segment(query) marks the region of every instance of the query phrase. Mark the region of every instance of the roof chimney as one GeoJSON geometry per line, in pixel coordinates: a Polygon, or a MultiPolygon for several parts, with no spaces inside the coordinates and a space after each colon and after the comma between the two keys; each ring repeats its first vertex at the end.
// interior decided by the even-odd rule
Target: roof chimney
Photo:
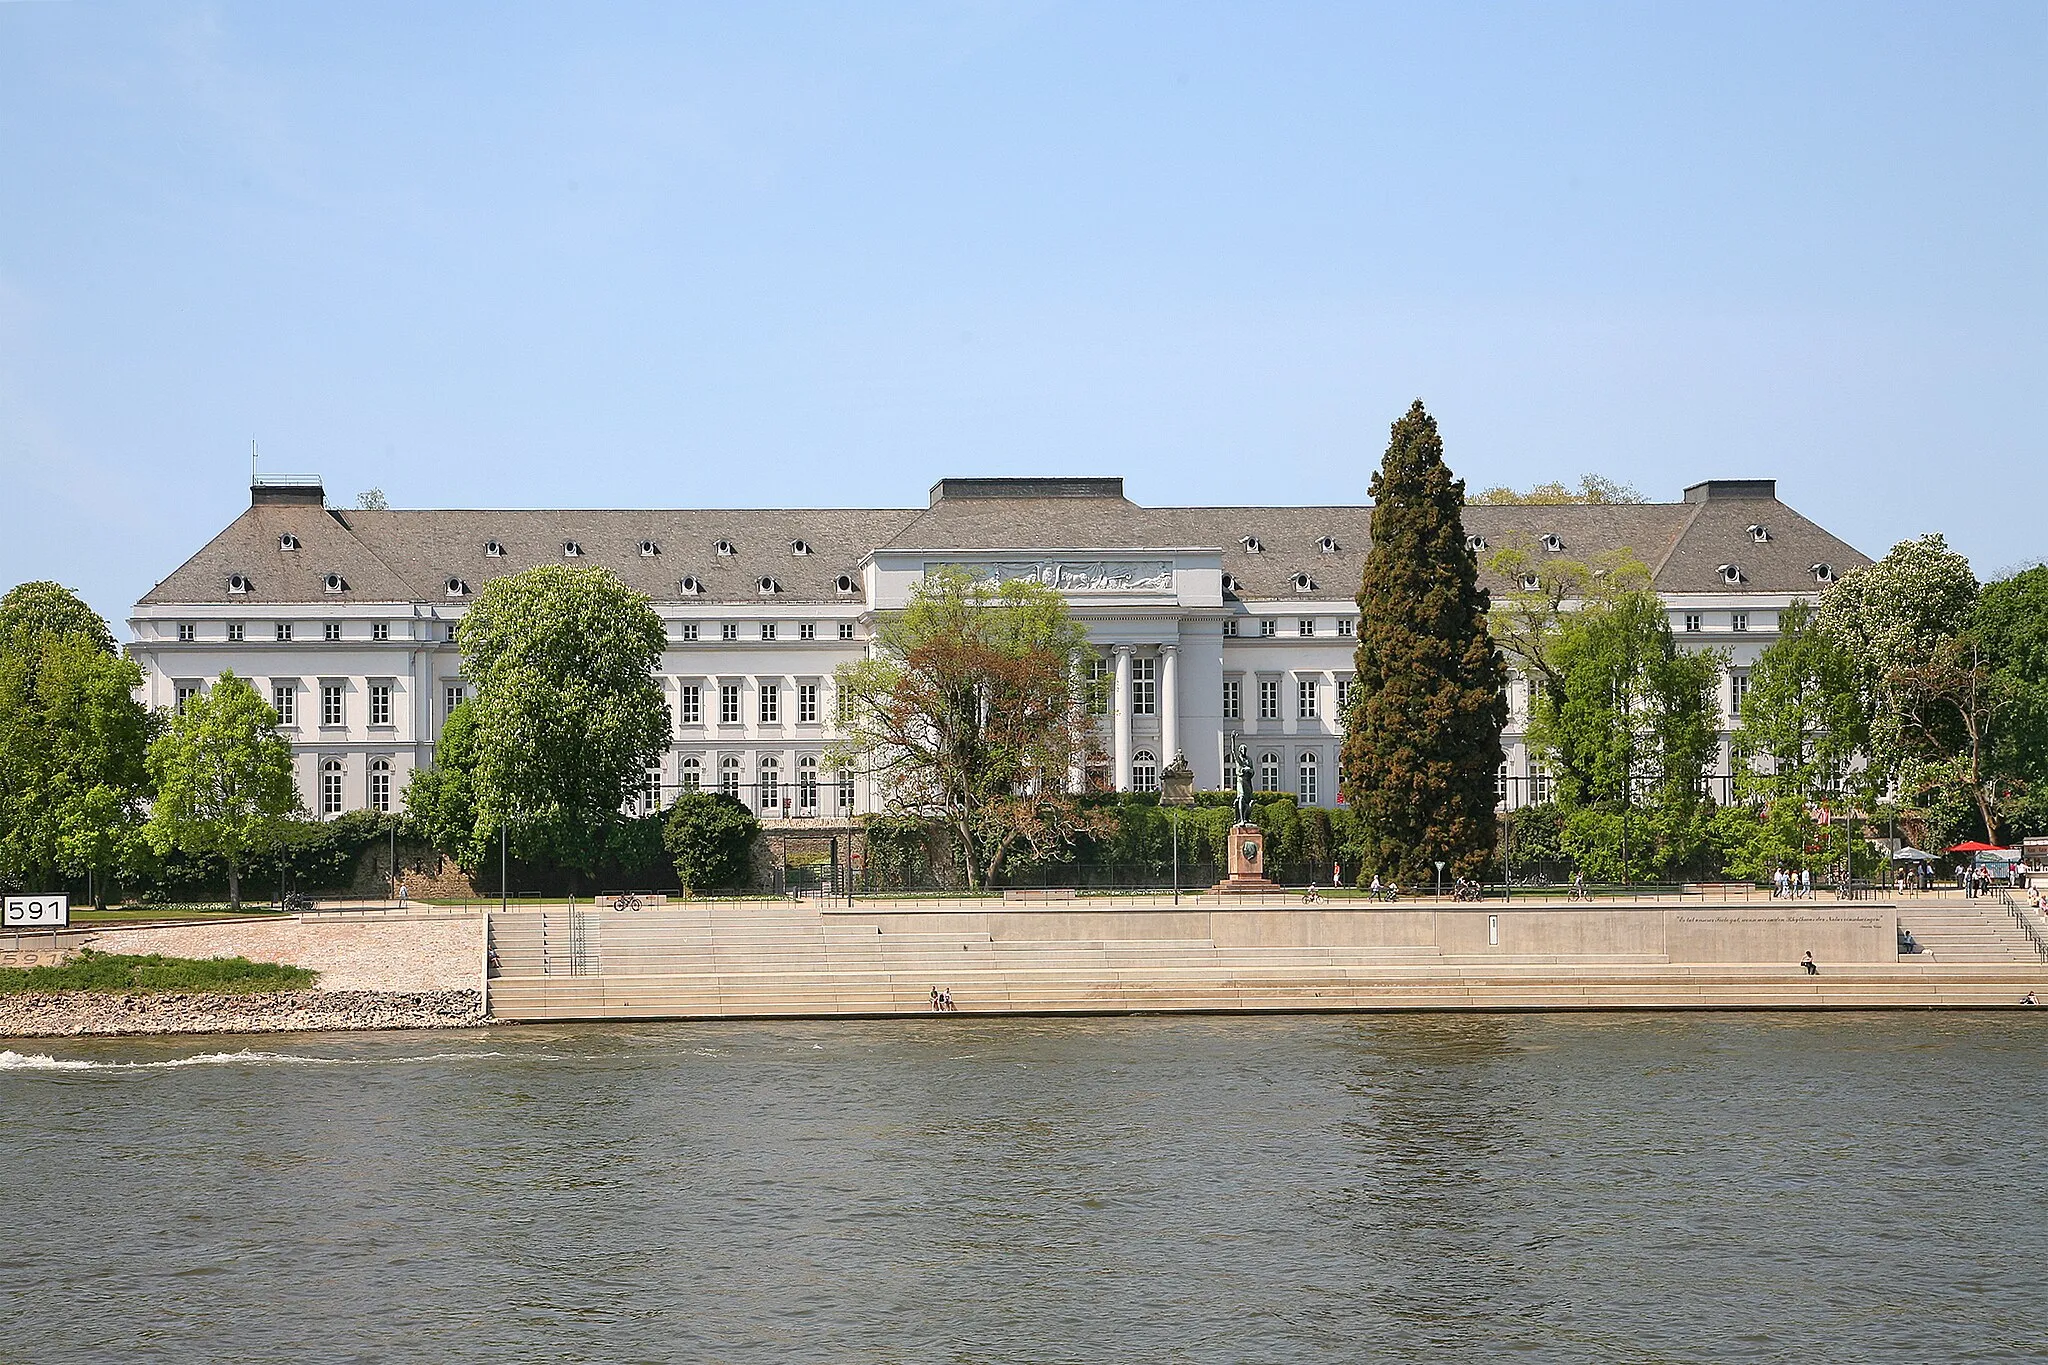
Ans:
{"type": "Polygon", "coordinates": [[[1123,480],[1119,477],[1075,477],[961,478],[941,478],[930,490],[930,506],[946,500],[1077,498],[1123,499],[1123,480]]]}
{"type": "Polygon", "coordinates": [[[1775,479],[1714,479],[1688,486],[1684,492],[1684,501],[1690,503],[1732,499],[1776,500],[1775,479]]]}
{"type": "Polygon", "coordinates": [[[324,506],[324,487],[321,475],[274,474],[252,476],[251,490],[251,506],[273,505],[324,506]]]}

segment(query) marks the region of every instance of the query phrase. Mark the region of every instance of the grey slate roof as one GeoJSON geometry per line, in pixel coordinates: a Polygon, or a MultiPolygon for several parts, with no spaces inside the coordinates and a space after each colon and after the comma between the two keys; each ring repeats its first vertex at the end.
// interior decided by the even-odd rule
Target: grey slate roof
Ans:
{"type": "MultiPolygon", "coordinates": [[[[629,510],[328,510],[316,506],[260,505],[247,510],[143,599],[143,604],[374,602],[454,603],[445,586],[452,576],[478,590],[489,578],[542,564],[570,562],[608,568],[656,601],[676,601],[685,574],[702,581],[704,604],[841,602],[835,581],[876,550],[1099,550],[1218,549],[1243,598],[1336,602],[1354,595],[1370,540],[1369,505],[1290,507],[1145,507],[1121,497],[948,497],[927,509],[629,510]],[[230,596],[227,579],[238,572],[251,580],[246,596],[230,596]],[[342,574],[348,590],[337,598],[323,587],[329,572],[342,574]],[[277,538],[286,531],[299,537],[300,550],[280,551],[277,538]],[[766,575],[782,590],[765,598],[757,586],[766,575]],[[1297,592],[1292,579],[1307,573],[1315,588],[1297,592]],[[736,547],[729,559],[713,551],[721,538],[736,547]],[[579,543],[583,556],[565,560],[563,544],[579,543]],[[493,539],[505,548],[502,558],[485,555],[493,539]],[[812,548],[806,557],[791,552],[799,538],[812,548]],[[654,541],[660,553],[643,556],[640,542],[654,541]],[[1242,544],[1249,535],[1264,548],[1255,554],[1242,544]]],[[[1871,561],[1777,499],[1738,497],[1660,504],[1467,507],[1464,526],[1498,548],[1513,537],[1559,536],[1567,558],[1625,545],[1651,565],[1660,592],[1814,592],[1813,564],[1826,563],[1839,575],[1871,561]],[[1740,584],[1724,582],[1722,564],[1740,566],[1740,584]],[[1747,527],[1765,525],[1771,538],[1759,544],[1747,527]]]]}

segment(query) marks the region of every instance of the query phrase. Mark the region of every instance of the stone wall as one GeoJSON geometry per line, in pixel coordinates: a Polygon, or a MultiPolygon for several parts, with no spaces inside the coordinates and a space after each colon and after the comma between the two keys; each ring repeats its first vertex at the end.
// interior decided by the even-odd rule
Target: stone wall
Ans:
{"type": "Polygon", "coordinates": [[[85,992],[61,992],[0,996],[0,1038],[203,1033],[260,1033],[476,1027],[485,1022],[482,992],[473,989],[411,992],[332,991],[312,990],[283,992],[103,995],[85,992]]]}

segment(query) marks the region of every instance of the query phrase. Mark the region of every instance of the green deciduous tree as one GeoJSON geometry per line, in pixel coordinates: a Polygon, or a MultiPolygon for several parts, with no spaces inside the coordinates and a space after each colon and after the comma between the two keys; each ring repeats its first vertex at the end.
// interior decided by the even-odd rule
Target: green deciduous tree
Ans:
{"type": "Polygon", "coordinates": [[[1717,747],[1715,693],[1723,661],[1713,652],[1689,653],[1678,649],[1659,598],[1647,591],[1629,591],[1562,615],[1542,642],[1531,650],[1548,682],[1531,708],[1526,742],[1555,777],[1564,820],[1561,843],[1588,875],[1598,880],[1679,874],[1705,855],[1711,808],[1702,788],[1717,747]]]}
{"type": "Polygon", "coordinates": [[[1739,845],[1728,848],[1730,870],[1749,879],[1762,879],[1779,867],[1817,871],[1839,860],[1818,828],[1817,815],[1825,805],[1833,814],[1845,809],[1839,793],[1854,785],[1855,763],[1867,744],[1867,723],[1858,697],[1856,665],[1843,648],[1815,625],[1809,605],[1796,602],[1780,616],[1780,635],[1748,671],[1749,685],[1732,743],[1735,803],[1753,810],[1754,818],[1745,825],[1732,818],[1723,827],[1748,831],[1739,845]]]}
{"type": "Polygon", "coordinates": [[[745,886],[750,876],[749,853],[760,826],[757,818],[739,799],[723,793],[686,792],[677,799],[665,818],[662,843],[673,859],[679,880],[686,891],[695,894],[706,889],[745,886]]]}
{"type": "Polygon", "coordinates": [[[1485,489],[1469,500],[1472,505],[1633,504],[1649,502],[1648,497],[1629,485],[1589,473],[1582,476],[1576,490],[1558,482],[1538,484],[1525,492],[1502,486],[1485,489]]]}
{"type": "Polygon", "coordinates": [[[138,666],[114,652],[106,625],[77,598],[51,583],[25,584],[0,600],[0,877],[43,882],[100,872],[93,889],[103,901],[107,871],[138,826],[147,780],[144,757],[153,729],[152,717],[133,695],[142,681],[138,666]]]}
{"type": "Polygon", "coordinates": [[[835,673],[843,736],[832,759],[876,778],[893,812],[940,820],[953,832],[970,890],[990,884],[1012,858],[1048,858],[1108,824],[1068,791],[1070,771],[1083,769],[1098,747],[1077,680],[1090,653],[1082,630],[1057,592],[1036,582],[980,582],[957,568],[933,568],[914,590],[904,610],[882,622],[868,659],[840,666],[835,673]]]}
{"type": "Polygon", "coordinates": [[[1998,796],[1999,817],[2013,838],[2048,833],[2048,567],[2034,566],[1983,586],[1969,633],[1981,646],[1983,661],[2008,702],[1994,739],[1991,766],[2003,779],[1998,796]]]}
{"type": "Polygon", "coordinates": [[[277,731],[278,716],[248,682],[227,671],[205,692],[188,700],[148,750],[147,767],[156,790],[146,829],[150,843],[159,853],[218,854],[226,863],[230,904],[240,908],[239,875],[249,853],[275,844],[286,818],[302,811],[293,777],[291,743],[277,731]]]}
{"type": "Polygon", "coordinates": [[[1448,860],[1459,875],[1478,875],[1489,860],[1496,836],[1494,776],[1503,758],[1500,736],[1507,714],[1503,663],[1488,630],[1489,596],[1478,586],[1476,562],[1460,521],[1464,485],[1447,469],[1436,424],[1419,401],[1393,426],[1390,442],[1370,490],[1374,503],[1372,538],[1357,599],[1360,611],[1353,687],[1341,760],[1342,789],[1358,822],[1357,839],[1370,865],[1414,884],[1435,859],[1448,860]]]}
{"type": "Polygon", "coordinates": [[[415,778],[407,792],[407,807],[438,846],[471,869],[484,863],[496,846],[500,821],[507,822],[511,856],[592,873],[615,853],[629,798],[645,787],[647,771],[668,747],[671,721],[655,672],[665,645],[665,627],[646,599],[605,569],[571,566],[546,566],[492,580],[479,592],[461,625],[460,640],[471,696],[444,730],[433,772],[415,778]]]}

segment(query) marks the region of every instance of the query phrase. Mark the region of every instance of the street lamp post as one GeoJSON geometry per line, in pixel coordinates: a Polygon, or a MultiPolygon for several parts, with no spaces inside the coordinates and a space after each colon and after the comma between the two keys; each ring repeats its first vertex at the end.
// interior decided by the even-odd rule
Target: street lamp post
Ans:
{"type": "Polygon", "coordinates": [[[1444,860],[1434,860],[1434,865],[1436,872],[1436,896],[1440,901],[1442,892],[1442,875],[1446,865],[1444,860]]]}
{"type": "Polygon", "coordinates": [[[1178,754],[1160,774],[1160,805],[1168,808],[1172,832],[1173,886],[1174,904],[1178,907],[1180,894],[1178,860],[1178,822],[1181,808],[1193,805],[1193,774],[1184,754],[1178,754]]]}

